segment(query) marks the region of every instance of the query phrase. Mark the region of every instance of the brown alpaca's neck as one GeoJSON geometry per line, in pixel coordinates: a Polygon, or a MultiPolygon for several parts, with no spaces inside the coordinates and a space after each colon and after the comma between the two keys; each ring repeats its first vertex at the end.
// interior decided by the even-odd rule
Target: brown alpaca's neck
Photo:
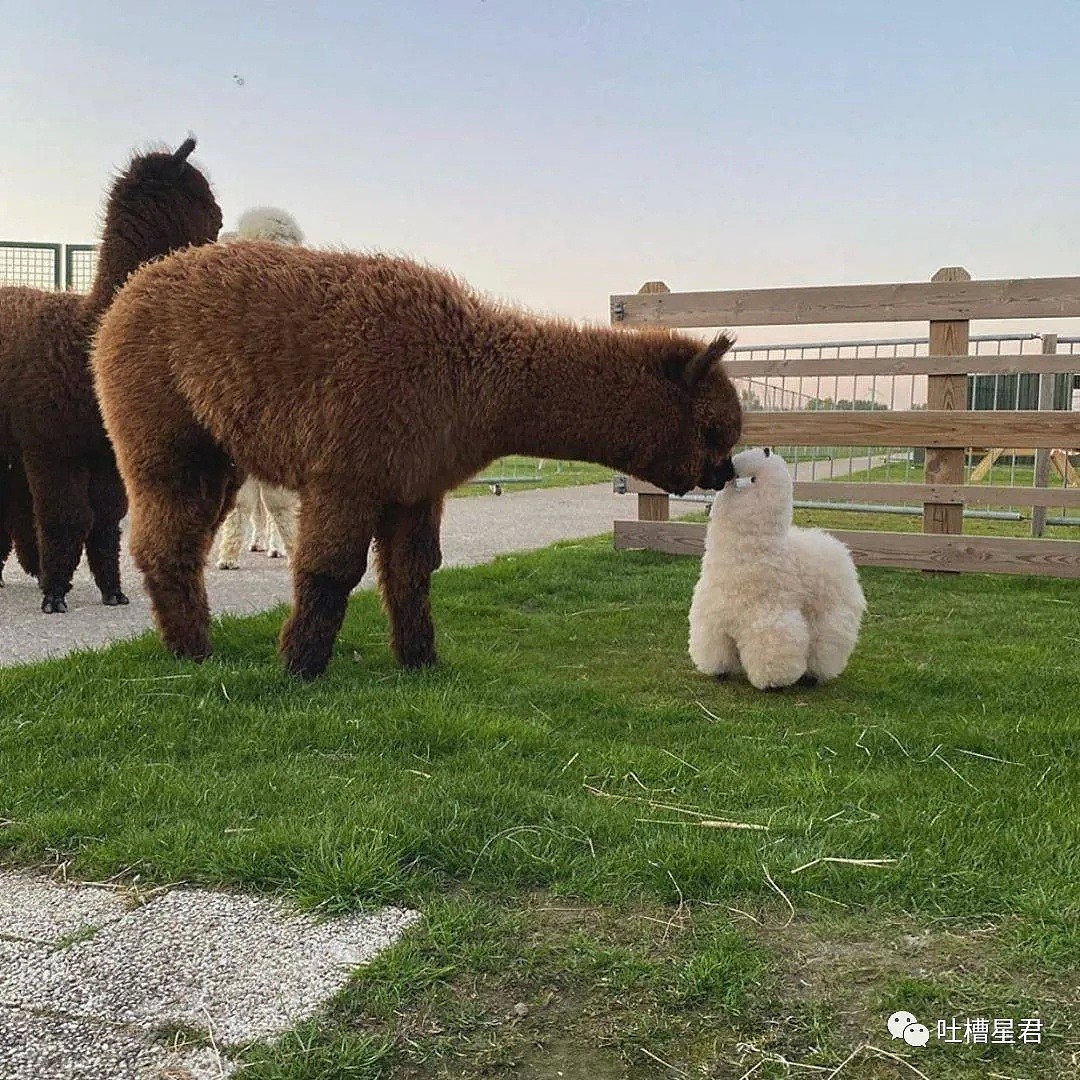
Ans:
{"type": "Polygon", "coordinates": [[[518,454],[554,459],[587,461],[623,470],[627,465],[628,447],[660,422],[667,405],[659,395],[660,380],[650,376],[640,342],[634,335],[593,328],[579,328],[562,324],[512,320],[492,340],[490,375],[505,420],[493,434],[495,455],[518,454]]]}
{"type": "Polygon", "coordinates": [[[142,238],[137,223],[113,220],[107,220],[101,244],[98,251],[97,265],[93,285],[84,302],[84,310],[95,324],[111,303],[116,292],[142,263],[161,255],[167,248],[163,245],[160,237],[142,238]]]}

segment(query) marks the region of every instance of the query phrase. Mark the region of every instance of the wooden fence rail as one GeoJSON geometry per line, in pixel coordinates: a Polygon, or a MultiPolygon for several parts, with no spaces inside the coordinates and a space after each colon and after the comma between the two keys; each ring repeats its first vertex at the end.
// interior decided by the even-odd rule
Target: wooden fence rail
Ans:
{"type": "MultiPolygon", "coordinates": [[[[612,321],[617,326],[665,328],[718,327],[928,320],[930,328],[929,357],[831,357],[826,359],[734,360],[725,365],[730,377],[778,377],[928,375],[927,410],[749,411],[744,414],[742,443],[750,445],[925,447],[925,484],[797,481],[795,497],[923,504],[923,534],[836,530],[860,563],[952,572],[968,571],[1039,574],[1080,578],[1080,541],[963,536],[964,505],[1030,506],[1040,522],[1047,507],[1080,508],[1080,489],[1006,487],[963,483],[966,449],[1015,447],[1038,453],[1040,464],[1054,451],[1080,449],[1080,414],[1068,411],[967,411],[967,379],[970,374],[1061,374],[1080,370],[1080,356],[1056,355],[1056,336],[1046,335],[1042,354],[969,355],[969,319],[1080,317],[1080,277],[986,281],[972,281],[963,268],[943,268],[927,283],[713,292],[671,293],[662,282],[650,282],[640,293],[611,296],[612,321]]],[[[670,521],[668,495],[648,484],[632,479],[628,490],[638,496],[638,521],[615,521],[615,546],[700,555],[705,526],[670,521]]]]}
{"type": "MultiPolygon", "coordinates": [[[[746,412],[743,419],[743,442],[748,445],[935,447],[1001,447],[1023,447],[1072,448],[1080,444],[1080,415],[1065,411],[967,411],[962,403],[957,410],[911,411],[865,410],[746,412]]],[[[1080,368],[1080,358],[1073,363],[1080,368]]]]}
{"type": "Polygon", "coordinates": [[[784,325],[811,325],[874,322],[966,321],[976,319],[1051,318],[1080,317],[1080,277],[1006,280],[942,280],[920,283],[677,293],[659,292],[611,296],[611,315],[614,324],[676,328],[784,325]]]}
{"type": "MultiPolygon", "coordinates": [[[[1045,507],[1080,509],[1080,488],[1027,487],[992,485],[955,485],[877,482],[849,482],[841,479],[833,481],[794,481],[795,499],[836,501],[885,502],[896,504],[959,503],[967,505],[1045,507]]],[[[636,478],[628,478],[627,493],[664,496],[663,490],[636,478]]],[[[711,494],[695,488],[694,495],[711,494]]]]}

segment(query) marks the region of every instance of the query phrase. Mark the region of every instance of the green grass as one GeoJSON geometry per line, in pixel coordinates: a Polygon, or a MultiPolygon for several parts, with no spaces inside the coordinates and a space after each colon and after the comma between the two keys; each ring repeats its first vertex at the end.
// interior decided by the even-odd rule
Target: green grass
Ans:
{"type": "MultiPolygon", "coordinates": [[[[857,470],[838,478],[838,482],[899,482],[924,483],[924,470],[922,466],[909,465],[901,461],[890,461],[873,468],[857,470]]],[[[995,464],[985,478],[977,483],[988,486],[1008,486],[1031,487],[1034,482],[1034,466],[1020,464],[1013,469],[1009,464],[995,464]]],[[[1064,486],[1063,477],[1052,467],[1046,487],[1059,488],[1064,486]]],[[[973,464],[978,464],[979,457],[972,459],[973,464]]],[[[864,455],[856,454],[856,459],[864,455]]]]}
{"type": "MultiPolygon", "coordinates": [[[[839,510],[821,510],[795,509],[794,518],[795,525],[821,528],[915,533],[922,532],[922,516],[893,514],[881,512],[863,512],[839,510]]],[[[978,518],[964,518],[963,530],[966,535],[1013,537],[1032,539],[1030,520],[1006,521],[978,518]]],[[[1080,540],[1080,526],[1045,526],[1044,539],[1080,540]]]]}
{"type": "MultiPolygon", "coordinates": [[[[566,461],[552,461],[514,455],[499,459],[482,471],[480,478],[503,479],[503,492],[508,493],[521,490],[575,486],[599,483],[610,483],[613,476],[613,469],[589,463],[566,461]]],[[[462,486],[453,493],[457,496],[470,496],[490,493],[490,485],[473,482],[462,486]]]]}
{"type": "MultiPolygon", "coordinates": [[[[184,881],[282,892],[330,912],[394,901],[420,905],[426,921],[408,942],[362,975],[324,1017],[274,1047],[252,1050],[253,1077],[552,1075],[536,1047],[559,1048],[566,1076],[667,1075],[649,1054],[701,1075],[738,1076],[757,1060],[738,1044],[833,1068],[861,1041],[895,1051],[881,1025],[891,1008],[1034,1008],[1048,1023],[1044,1048],[928,1048],[912,1060],[936,1078],[1065,1075],[1080,942],[1080,848],[1076,585],[1063,581],[862,570],[870,611],[852,666],[835,685],[769,695],[697,676],[686,657],[686,615],[697,563],[648,553],[616,553],[601,539],[437,575],[433,597],[444,667],[407,674],[392,665],[376,597],[355,596],[327,678],[306,686],[286,678],[273,652],[281,612],[215,624],[216,657],[200,667],[173,661],[151,635],[102,651],[0,672],[0,858],[22,865],[64,860],[71,876],[139,875],[142,882],[184,881]],[[700,828],[700,815],[767,826],[767,831],[700,828]],[[891,859],[882,869],[813,860],[891,859]]],[[[884,1058],[849,1075],[900,1076],[884,1058]]],[[[774,1061],[753,1076],[786,1076],[774,1061]]]]}
{"type": "MultiPolygon", "coordinates": [[[[794,525],[835,530],[860,530],[905,533],[922,533],[922,515],[902,515],[877,511],[871,512],[795,508],[793,518],[794,525]]],[[[976,518],[964,518],[963,531],[968,535],[1031,538],[1030,520],[1006,521],[976,518]]],[[[1073,526],[1046,526],[1044,539],[1080,540],[1080,528],[1073,526]]],[[[681,521],[704,522],[708,517],[702,510],[680,516],[681,521]]]]}
{"type": "MultiPolygon", "coordinates": [[[[799,525],[835,529],[870,530],[910,533],[922,531],[922,515],[902,515],[889,513],[798,509],[795,513],[795,523],[799,525]]],[[[1030,508],[1021,508],[1022,519],[1017,522],[968,517],[964,518],[964,532],[971,535],[1031,538],[1030,508]]],[[[890,462],[871,469],[858,470],[836,479],[837,483],[854,482],[923,482],[923,468],[910,468],[899,462],[890,462]]],[[[987,485],[1003,485],[1032,486],[1034,473],[1033,467],[1018,466],[1014,473],[1009,466],[995,466],[983,482],[987,485]]],[[[1080,526],[1057,525],[1044,527],[1044,537],[1050,539],[1080,539],[1080,526]]],[[[1053,469],[1048,487],[1062,487],[1062,479],[1053,469]]],[[[1047,516],[1054,517],[1062,516],[1060,511],[1050,508],[1047,516]]],[[[1077,513],[1068,510],[1064,516],[1080,517],[1077,513]]],[[[902,505],[904,500],[894,500],[902,505]]],[[[917,505],[913,498],[910,505],[917,505]]]]}

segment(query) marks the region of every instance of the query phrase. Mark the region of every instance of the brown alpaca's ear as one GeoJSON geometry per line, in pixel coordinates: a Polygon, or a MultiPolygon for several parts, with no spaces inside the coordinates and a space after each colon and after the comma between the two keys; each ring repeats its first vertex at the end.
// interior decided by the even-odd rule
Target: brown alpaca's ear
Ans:
{"type": "Polygon", "coordinates": [[[169,165],[166,171],[168,182],[175,182],[180,178],[187,164],[187,159],[197,146],[195,137],[189,135],[170,157],[169,165]]]}
{"type": "Polygon", "coordinates": [[[193,135],[189,135],[181,145],[177,149],[172,156],[175,161],[181,162],[186,160],[197,146],[196,139],[193,135]]]}
{"type": "Polygon", "coordinates": [[[696,355],[686,366],[683,373],[683,378],[686,388],[692,393],[714,366],[732,346],[734,340],[726,334],[722,333],[696,355]]]}

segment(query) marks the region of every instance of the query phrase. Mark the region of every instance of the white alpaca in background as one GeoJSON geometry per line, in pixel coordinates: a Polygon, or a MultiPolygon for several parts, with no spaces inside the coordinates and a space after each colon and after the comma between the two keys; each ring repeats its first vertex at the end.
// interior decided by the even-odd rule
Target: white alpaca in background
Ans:
{"type": "Polygon", "coordinates": [[[844,670],[858,637],[865,601],[850,552],[839,540],[820,530],[793,527],[793,483],[784,459],[766,449],[751,449],[732,457],[736,477],[718,492],[711,511],[701,569],[691,605],[689,651],[696,668],[707,674],[722,677],[742,671],[757,689],[769,689],[833,679],[844,670]]]}
{"type": "MultiPolygon", "coordinates": [[[[272,559],[291,555],[295,544],[298,501],[295,495],[283,489],[249,478],[238,491],[235,506],[222,524],[217,563],[218,569],[239,569],[239,554],[245,543],[245,521],[249,524],[251,532],[249,550],[255,551],[265,550],[272,559]]],[[[255,207],[245,212],[239,220],[237,230],[220,234],[223,242],[243,240],[267,240],[285,244],[300,245],[304,238],[296,221],[287,211],[272,207],[255,207]]]]}

